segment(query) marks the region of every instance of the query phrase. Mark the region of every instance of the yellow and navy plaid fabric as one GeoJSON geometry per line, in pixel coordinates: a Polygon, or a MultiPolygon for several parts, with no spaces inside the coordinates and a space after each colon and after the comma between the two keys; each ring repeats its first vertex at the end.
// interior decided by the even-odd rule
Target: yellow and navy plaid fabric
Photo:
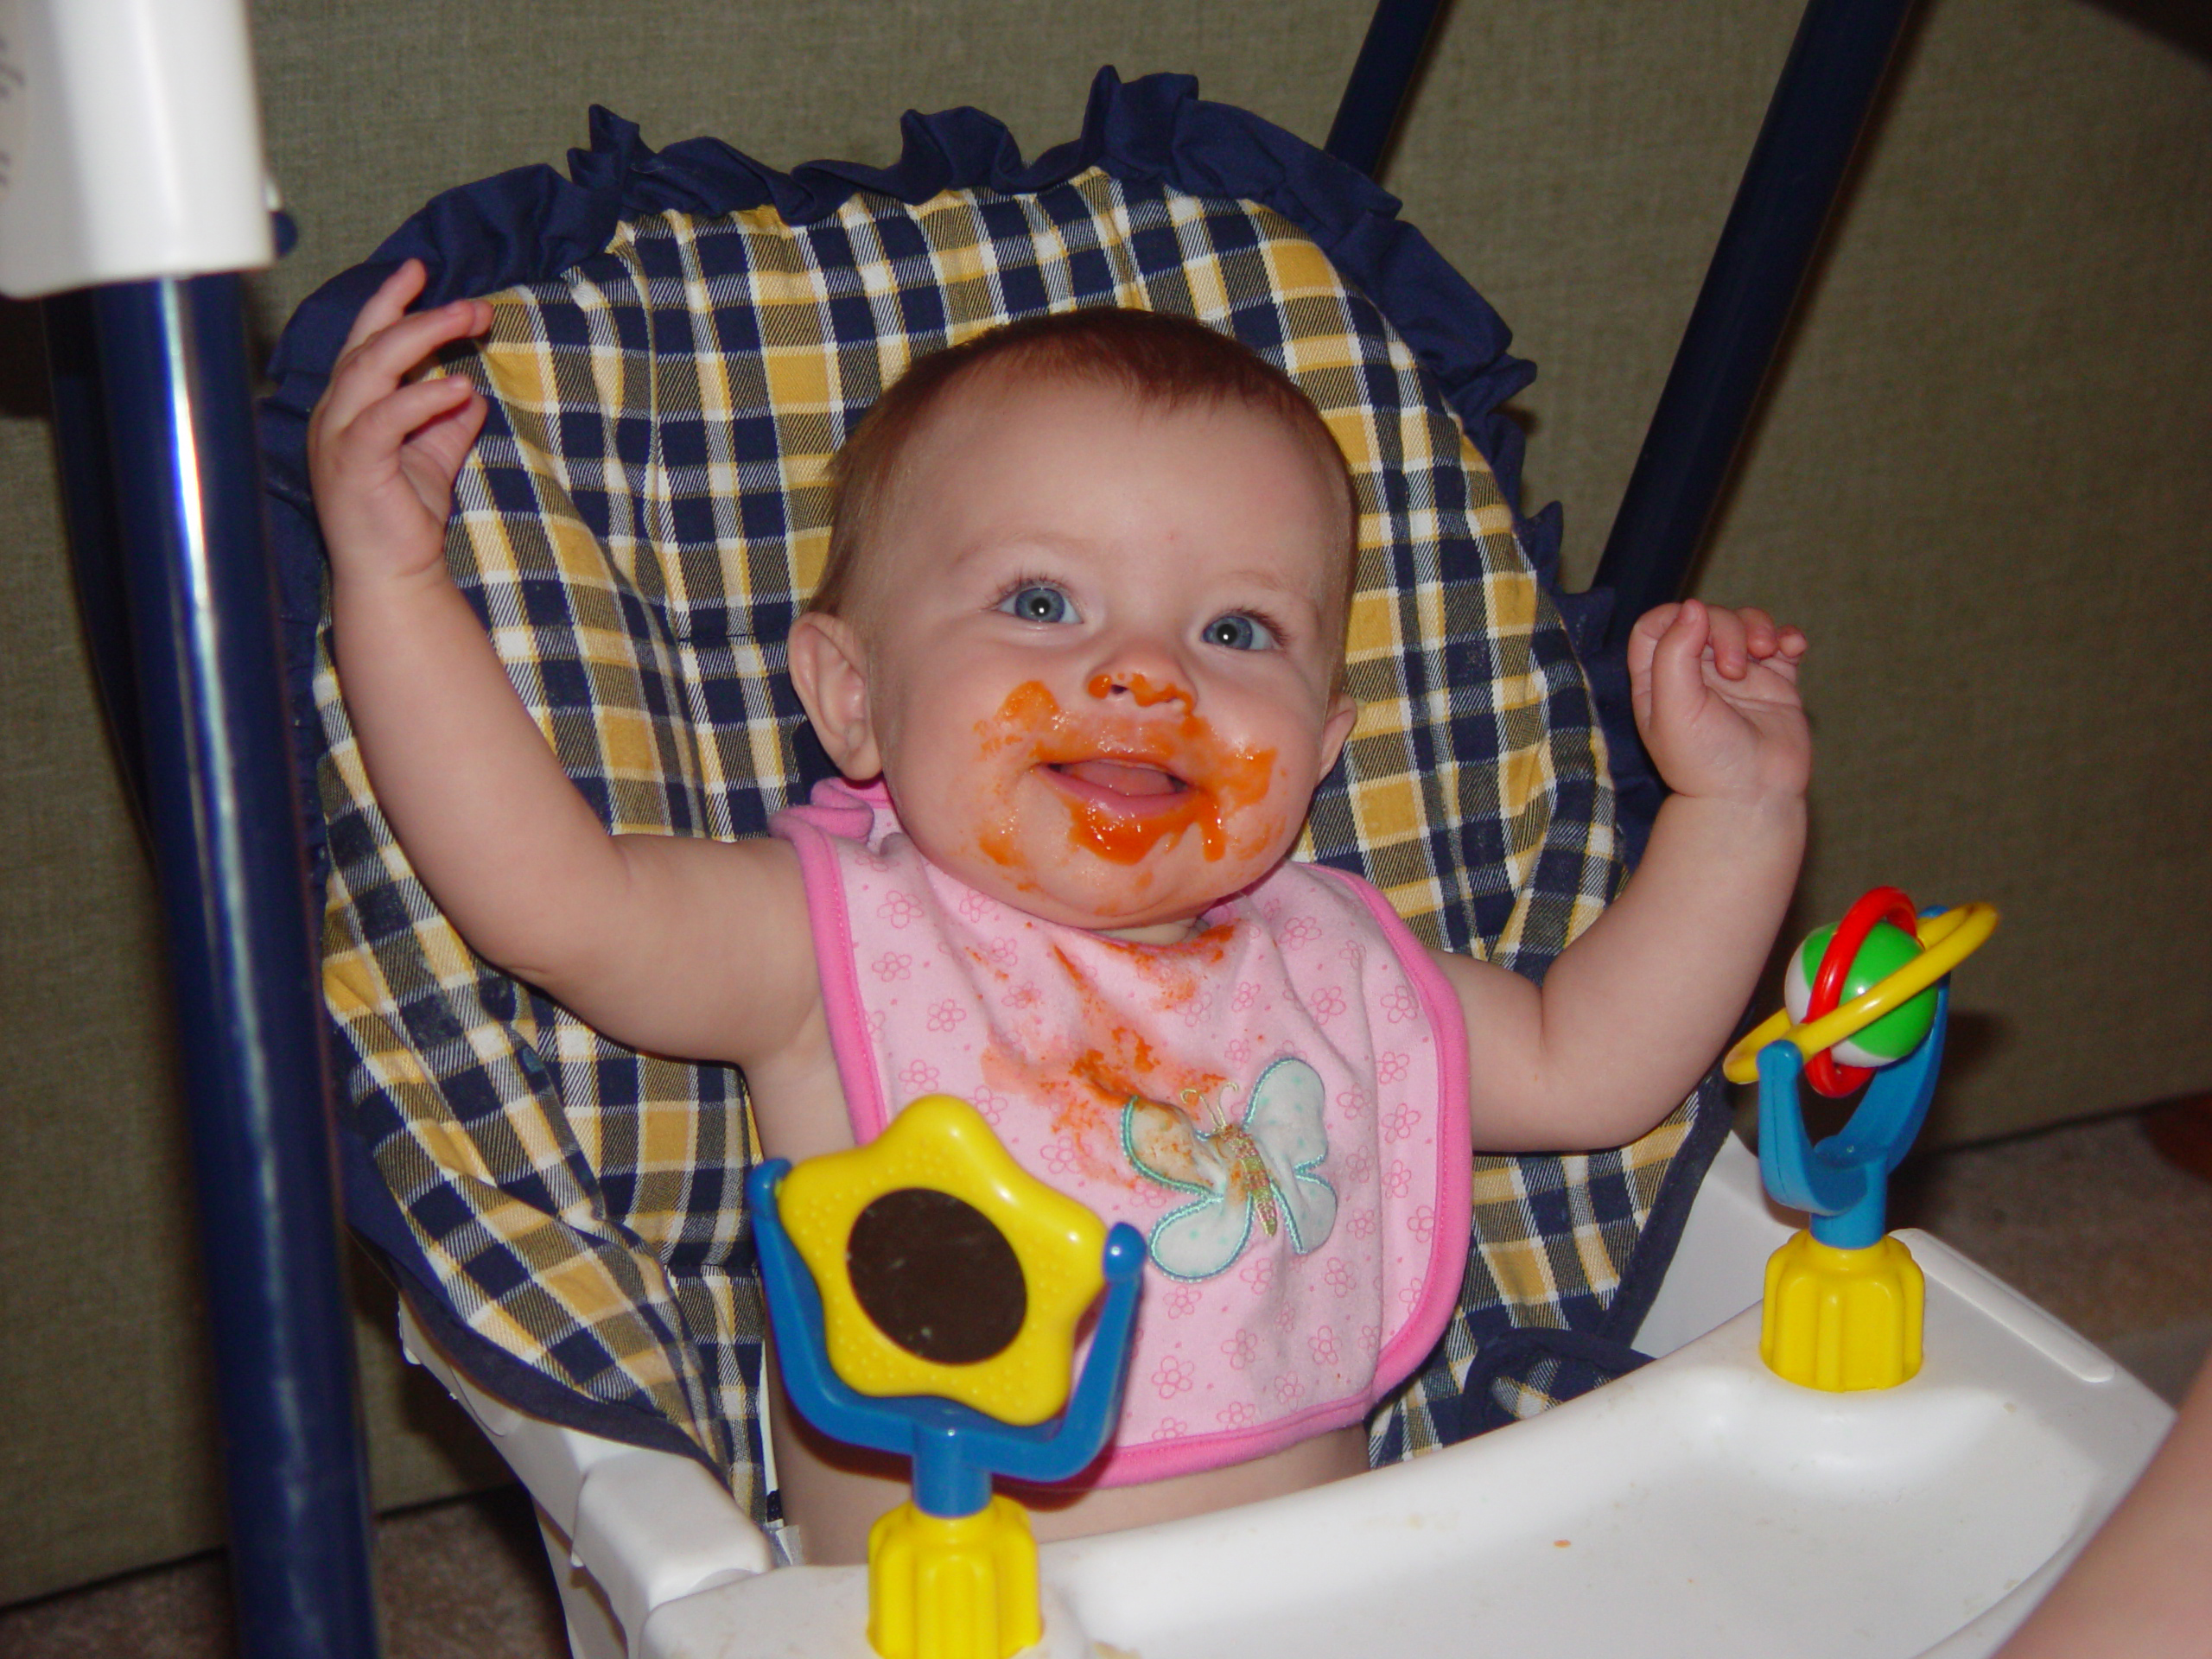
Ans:
{"type": "MultiPolygon", "coordinates": [[[[784,672],[784,637],[827,551],[825,465],[861,414],[912,359],[1020,315],[1107,304],[1179,312],[1235,335],[1287,370],[1316,402],[1351,461],[1363,515],[1348,677],[1363,710],[1344,764],[1314,803],[1305,853],[1367,874],[1427,940],[1537,971],[1599,913],[1621,877],[1605,753],[1587,689],[1490,470],[1402,339],[1305,234],[1271,209],[1090,169],[1030,195],[952,189],[913,207],[863,189],[823,219],[791,227],[768,207],[714,217],[647,213],[560,278],[495,294],[490,336],[460,364],[492,397],[493,416],[457,486],[448,557],[550,744],[608,827],[626,833],[754,836],[823,771],[784,672]]],[[[320,775],[332,861],[325,949],[327,996],[350,1046],[352,1109],[452,1311],[499,1348],[581,1394],[665,1417],[756,1502],[759,1300],[738,1195],[755,1152],[741,1076],[626,1051],[474,957],[428,899],[373,802],[324,644],[315,690],[329,747],[320,775]]],[[[1568,1325],[1610,1300],[1693,1115],[1688,1107],[1631,1148],[1592,1157],[1480,1160],[1463,1308],[1436,1360],[1374,1428],[1377,1456],[1405,1456],[1440,1439],[1429,1407],[1455,1395],[1488,1329],[1568,1325]]],[[[1497,1388],[1510,1411],[1541,1408],[1543,1365],[1497,1388]]]]}

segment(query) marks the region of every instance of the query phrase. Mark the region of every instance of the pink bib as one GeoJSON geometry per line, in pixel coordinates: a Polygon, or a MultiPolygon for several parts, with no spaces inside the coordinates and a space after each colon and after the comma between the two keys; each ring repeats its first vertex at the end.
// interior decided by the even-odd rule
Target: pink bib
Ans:
{"type": "Polygon", "coordinates": [[[976,892],[927,863],[899,829],[884,791],[830,782],[772,825],[800,856],[830,1030],[855,1139],[871,1141],[900,1107],[924,1094],[950,1092],[975,1104],[1023,1166],[1110,1221],[1128,1221],[1147,1237],[1148,1260],[1121,1420],[1114,1442],[1084,1479],[1101,1485],[1150,1481],[1256,1457],[1361,1418],[1425,1358],[1444,1331],[1462,1278],[1471,1217],[1464,1025],[1452,991],[1381,894],[1355,877],[1293,861],[1205,913],[1206,931],[1177,946],[1143,946],[1040,920],[976,892]]]}

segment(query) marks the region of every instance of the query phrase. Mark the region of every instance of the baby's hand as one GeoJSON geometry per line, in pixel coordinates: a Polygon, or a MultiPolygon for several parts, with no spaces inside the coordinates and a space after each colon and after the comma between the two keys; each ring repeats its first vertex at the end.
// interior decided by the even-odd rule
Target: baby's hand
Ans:
{"type": "Polygon", "coordinates": [[[444,534],[455,476],[486,416],[486,402],[465,377],[410,379],[439,347],[481,333],[491,325],[491,307],[482,300],[466,300],[409,316],[405,309],[428,280],[423,264],[411,258],[390,277],[360,310],[308,428],[309,467],[317,511],[335,570],[340,577],[405,578],[442,568],[444,534]]]}
{"type": "Polygon", "coordinates": [[[1809,777],[1810,736],[1796,686],[1797,667],[1807,649],[1806,637],[1796,627],[1779,627],[1764,610],[1714,608],[1694,600],[1656,608],[1639,620],[1630,635],[1629,655],[1634,712],[1641,735],[1662,779],[1678,794],[1754,802],[1803,795],[1809,777]]]}

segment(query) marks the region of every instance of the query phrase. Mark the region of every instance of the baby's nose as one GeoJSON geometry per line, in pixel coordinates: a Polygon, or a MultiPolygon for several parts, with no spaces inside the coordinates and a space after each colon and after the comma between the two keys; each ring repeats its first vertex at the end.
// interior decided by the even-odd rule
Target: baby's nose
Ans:
{"type": "Polygon", "coordinates": [[[1139,671],[1129,670],[1109,670],[1093,676],[1086,689],[1093,697],[1110,702],[1126,700],[1142,709],[1173,700],[1181,700],[1187,713],[1194,710],[1195,700],[1193,694],[1170,677],[1155,680],[1139,671]]]}

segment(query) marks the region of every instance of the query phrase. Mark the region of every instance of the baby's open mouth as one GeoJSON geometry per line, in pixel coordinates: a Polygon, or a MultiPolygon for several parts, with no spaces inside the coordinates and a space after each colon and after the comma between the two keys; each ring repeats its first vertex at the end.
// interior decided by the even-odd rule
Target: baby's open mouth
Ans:
{"type": "Polygon", "coordinates": [[[1189,792],[1190,785],[1173,773],[1159,767],[1137,762],[1091,758],[1080,761],[1051,764],[1046,768],[1058,783],[1081,798],[1125,810],[1144,811],[1176,804],[1189,792]]]}

